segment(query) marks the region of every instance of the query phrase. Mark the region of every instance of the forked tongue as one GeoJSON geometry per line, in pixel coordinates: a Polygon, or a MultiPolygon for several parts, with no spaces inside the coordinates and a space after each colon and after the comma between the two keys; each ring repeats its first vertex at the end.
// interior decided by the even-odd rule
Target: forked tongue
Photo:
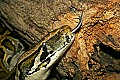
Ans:
{"type": "Polygon", "coordinates": [[[82,25],[82,22],[83,10],[81,14],[82,15],[78,16],[80,17],[75,19],[79,19],[78,25],[73,29],[71,33],[75,33],[82,25]]]}

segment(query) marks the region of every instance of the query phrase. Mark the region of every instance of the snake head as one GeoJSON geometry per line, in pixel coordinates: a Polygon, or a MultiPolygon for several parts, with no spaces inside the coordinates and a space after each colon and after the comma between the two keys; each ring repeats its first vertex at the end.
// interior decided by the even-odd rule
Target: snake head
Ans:
{"type": "Polygon", "coordinates": [[[82,14],[79,18],[80,21],[79,22],[77,26],[72,30],[70,26],[66,25],[65,25],[58,29],[53,31],[47,35],[34,47],[30,50],[23,54],[21,57],[24,56],[24,58],[19,60],[18,65],[18,70],[20,74],[18,74],[20,79],[23,80],[31,80],[42,79],[40,78],[45,79],[48,75],[50,70],[59,59],[63,56],[65,52],[70,46],[73,42],[75,37],[75,33],[82,25],[82,14]]]}

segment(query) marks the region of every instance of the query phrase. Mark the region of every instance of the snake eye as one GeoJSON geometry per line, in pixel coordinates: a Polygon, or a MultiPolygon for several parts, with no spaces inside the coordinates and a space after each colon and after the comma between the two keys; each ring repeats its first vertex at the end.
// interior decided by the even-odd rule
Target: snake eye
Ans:
{"type": "Polygon", "coordinates": [[[47,51],[46,43],[43,43],[42,46],[43,51],[41,56],[40,59],[41,63],[45,58],[46,60],[46,58],[49,54],[47,51]]]}

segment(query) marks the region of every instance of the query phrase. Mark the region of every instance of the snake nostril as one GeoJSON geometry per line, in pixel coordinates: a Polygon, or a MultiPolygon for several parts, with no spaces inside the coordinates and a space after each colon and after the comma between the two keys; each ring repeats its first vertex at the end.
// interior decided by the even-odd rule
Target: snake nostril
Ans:
{"type": "Polygon", "coordinates": [[[69,44],[70,41],[70,37],[68,36],[66,36],[66,40],[69,44]]]}

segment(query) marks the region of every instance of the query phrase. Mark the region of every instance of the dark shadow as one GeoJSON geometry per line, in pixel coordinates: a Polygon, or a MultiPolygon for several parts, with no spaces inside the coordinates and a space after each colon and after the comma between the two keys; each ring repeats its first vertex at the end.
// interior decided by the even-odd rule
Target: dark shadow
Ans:
{"type": "Polygon", "coordinates": [[[109,46],[105,45],[102,43],[100,43],[99,46],[101,51],[105,52],[105,53],[110,55],[112,57],[116,59],[120,59],[120,51],[117,51],[112,48],[109,46]]]}

